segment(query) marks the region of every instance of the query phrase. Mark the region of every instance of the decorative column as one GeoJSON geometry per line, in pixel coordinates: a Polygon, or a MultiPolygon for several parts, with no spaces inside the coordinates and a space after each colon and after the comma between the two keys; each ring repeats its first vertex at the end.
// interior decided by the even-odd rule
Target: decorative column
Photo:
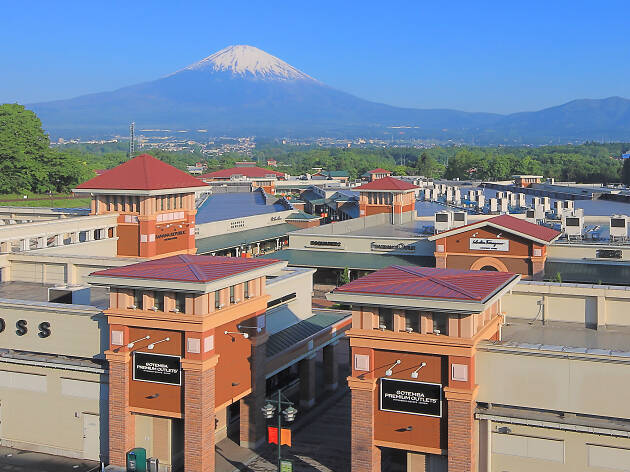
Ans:
{"type": "Polygon", "coordinates": [[[315,405],[316,389],[315,383],[316,381],[316,362],[315,355],[312,355],[300,361],[298,366],[299,370],[300,386],[300,408],[306,410],[311,408],[315,405]]]}
{"type": "Polygon", "coordinates": [[[327,391],[335,391],[338,387],[338,363],[337,359],[338,345],[338,341],[335,341],[323,348],[324,379],[324,386],[327,391]]]}
{"type": "Polygon", "coordinates": [[[474,406],[478,387],[474,387],[472,390],[449,387],[444,387],[445,396],[448,403],[448,472],[471,472],[475,471],[474,435],[474,406]]]}
{"type": "Polygon", "coordinates": [[[264,443],[266,431],[265,428],[266,422],[261,410],[265,403],[266,391],[266,342],[269,336],[265,331],[251,338],[251,385],[252,390],[250,394],[240,400],[240,446],[251,449],[255,449],[264,443]]]}
{"type": "Polygon", "coordinates": [[[134,447],[135,437],[135,420],[129,409],[130,368],[129,363],[131,358],[128,352],[122,352],[106,351],[106,357],[109,363],[109,461],[112,466],[126,467],[126,453],[134,447]]]}
{"type": "Polygon", "coordinates": [[[182,368],[184,372],[184,471],[189,472],[211,472],[215,470],[215,368],[218,361],[218,354],[204,361],[182,359],[182,368]]]}
{"type": "Polygon", "coordinates": [[[351,377],[348,377],[348,384],[351,390],[351,472],[381,472],[381,452],[379,448],[374,445],[374,414],[377,407],[375,400],[376,379],[363,380],[351,377]]]}

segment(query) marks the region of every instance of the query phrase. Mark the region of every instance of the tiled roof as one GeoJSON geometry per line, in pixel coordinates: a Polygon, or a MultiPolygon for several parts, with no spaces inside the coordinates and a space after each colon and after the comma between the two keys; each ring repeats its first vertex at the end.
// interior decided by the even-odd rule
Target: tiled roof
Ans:
{"type": "Polygon", "coordinates": [[[560,232],[550,228],[536,224],[505,214],[494,217],[488,220],[494,224],[516,232],[550,242],[561,234],[560,232]]]}
{"type": "Polygon", "coordinates": [[[241,175],[248,178],[264,178],[270,175],[283,178],[285,174],[277,171],[256,167],[234,167],[232,168],[220,170],[201,175],[200,178],[230,178],[236,175],[241,175]]]}
{"type": "Polygon", "coordinates": [[[371,190],[400,191],[411,190],[419,188],[417,186],[393,177],[389,176],[361,185],[353,190],[371,190]]]}
{"type": "Polygon", "coordinates": [[[334,290],[334,292],[351,293],[357,293],[440,299],[448,299],[462,301],[483,301],[505,285],[517,275],[505,272],[476,271],[409,266],[391,266],[355,280],[334,290]]]}
{"type": "Polygon", "coordinates": [[[309,214],[303,211],[298,211],[294,213],[293,213],[286,217],[286,220],[306,220],[321,219],[321,217],[315,215],[309,214]]]}
{"type": "Polygon", "coordinates": [[[378,169],[374,169],[367,172],[369,174],[374,174],[387,173],[391,174],[391,171],[386,170],[381,168],[376,168],[378,169]]]}
{"type": "Polygon", "coordinates": [[[519,235],[526,238],[530,238],[545,243],[549,243],[561,235],[559,231],[518,218],[512,216],[507,214],[496,216],[480,221],[439,233],[428,238],[430,240],[434,240],[453,235],[488,225],[496,228],[503,229],[511,233],[519,235]]]}
{"type": "Polygon", "coordinates": [[[279,262],[273,259],[261,259],[191,255],[177,255],[169,257],[139,263],[121,267],[112,268],[95,272],[89,275],[95,276],[168,280],[186,282],[196,282],[205,283],[240,274],[252,270],[279,262]]]}
{"type": "Polygon", "coordinates": [[[151,190],[174,189],[206,186],[207,184],[185,172],[178,169],[148,154],[142,154],[77,186],[76,189],[131,190],[151,190]]]}

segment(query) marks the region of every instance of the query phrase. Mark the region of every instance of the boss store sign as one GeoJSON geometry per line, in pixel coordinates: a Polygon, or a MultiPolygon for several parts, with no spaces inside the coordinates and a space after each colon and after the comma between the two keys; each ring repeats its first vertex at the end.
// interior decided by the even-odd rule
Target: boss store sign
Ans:
{"type": "Polygon", "coordinates": [[[134,352],[133,361],[133,380],[140,381],[181,386],[181,358],[178,356],[138,352],[134,352]]]}
{"type": "MultiPolygon", "coordinates": [[[[15,334],[18,336],[23,336],[28,334],[31,330],[27,320],[21,319],[15,322],[15,334]]],[[[51,334],[51,326],[49,322],[41,322],[36,326],[34,330],[40,338],[48,338],[51,334]]],[[[8,330],[6,322],[3,318],[0,318],[0,333],[3,333],[8,330]]]]}
{"type": "Polygon", "coordinates": [[[442,417],[442,384],[400,380],[396,379],[380,378],[380,410],[385,411],[418,415],[436,417],[442,417]]]}

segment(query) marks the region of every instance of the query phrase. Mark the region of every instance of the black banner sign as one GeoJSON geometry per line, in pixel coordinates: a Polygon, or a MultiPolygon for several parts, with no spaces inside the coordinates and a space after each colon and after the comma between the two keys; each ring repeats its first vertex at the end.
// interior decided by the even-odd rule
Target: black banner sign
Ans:
{"type": "Polygon", "coordinates": [[[622,257],[622,250],[604,249],[598,249],[600,250],[596,250],[596,257],[598,258],[617,259],[621,259],[622,257]]]}
{"type": "Polygon", "coordinates": [[[436,417],[442,417],[442,385],[440,384],[410,381],[396,379],[380,378],[380,410],[394,412],[436,417]]]}
{"type": "Polygon", "coordinates": [[[176,356],[135,352],[134,355],[133,376],[133,380],[158,383],[173,385],[181,385],[181,372],[180,357],[176,356]]]}

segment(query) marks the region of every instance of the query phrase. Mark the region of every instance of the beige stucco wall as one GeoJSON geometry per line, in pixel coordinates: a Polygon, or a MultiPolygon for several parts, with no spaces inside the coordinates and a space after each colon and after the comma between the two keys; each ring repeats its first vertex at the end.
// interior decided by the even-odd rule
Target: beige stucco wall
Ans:
{"type": "Polygon", "coordinates": [[[104,374],[83,372],[30,365],[11,364],[0,358],[0,445],[79,458],[84,458],[83,428],[84,414],[100,415],[101,451],[107,452],[107,379],[104,374]]]}
{"type": "Polygon", "coordinates": [[[547,352],[521,350],[497,349],[481,346],[476,357],[476,381],[479,386],[478,401],[488,403],[607,417],[616,417],[630,419],[630,404],[627,399],[630,388],[630,364],[627,359],[618,359],[607,356],[573,356],[568,353],[554,354],[547,352]]]}
{"type": "Polygon", "coordinates": [[[591,326],[630,326],[630,287],[582,284],[524,281],[520,281],[511,292],[502,298],[502,310],[506,315],[508,319],[515,318],[533,320],[540,311],[539,301],[543,304],[545,321],[576,322],[591,326]]]}
{"type": "MultiPolygon", "coordinates": [[[[294,323],[312,316],[312,307],[311,302],[313,290],[313,279],[314,269],[286,269],[276,274],[279,278],[268,279],[265,289],[267,294],[270,296],[270,301],[295,292],[296,298],[287,303],[288,308],[296,315],[298,319],[285,321],[294,323]]],[[[285,327],[273,315],[274,309],[271,309],[267,316],[268,320],[268,330],[274,332],[285,327]]]]}
{"type": "Polygon", "coordinates": [[[2,348],[22,351],[53,354],[62,353],[66,355],[75,357],[92,358],[101,354],[108,347],[108,331],[105,316],[95,307],[49,303],[32,302],[17,300],[0,299],[0,317],[4,320],[6,328],[0,335],[0,344],[2,348]],[[38,325],[43,322],[50,323],[51,336],[43,338],[38,336],[38,325]],[[26,320],[27,333],[21,336],[16,334],[16,324],[18,320],[26,320]]]}
{"type": "Polygon", "coordinates": [[[195,238],[203,238],[211,236],[219,235],[259,228],[285,223],[285,219],[296,211],[294,210],[287,210],[278,212],[237,218],[227,220],[208,222],[210,223],[197,224],[198,233],[195,238]],[[237,228],[231,228],[232,222],[240,222],[237,228]]]}
{"type": "Polygon", "coordinates": [[[518,425],[492,421],[491,449],[492,453],[490,470],[494,472],[529,472],[533,471],[556,472],[611,472],[616,469],[593,466],[589,464],[601,464],[600,456],[604,454],[611,463],[618,466],[617,470],[629,470],[630,463],[626,462],[630,448],[630,439],[626,438],[544,428],[525,425],[518,425]],[[507,427],[511,431],[508,435],[496,432],[499,427],[507,427]],[[526,446],[528,438],[533,438],[535,444],[526,446]],[[600,451],[593,451],[592,446],[599,447],[600,451]]]}

